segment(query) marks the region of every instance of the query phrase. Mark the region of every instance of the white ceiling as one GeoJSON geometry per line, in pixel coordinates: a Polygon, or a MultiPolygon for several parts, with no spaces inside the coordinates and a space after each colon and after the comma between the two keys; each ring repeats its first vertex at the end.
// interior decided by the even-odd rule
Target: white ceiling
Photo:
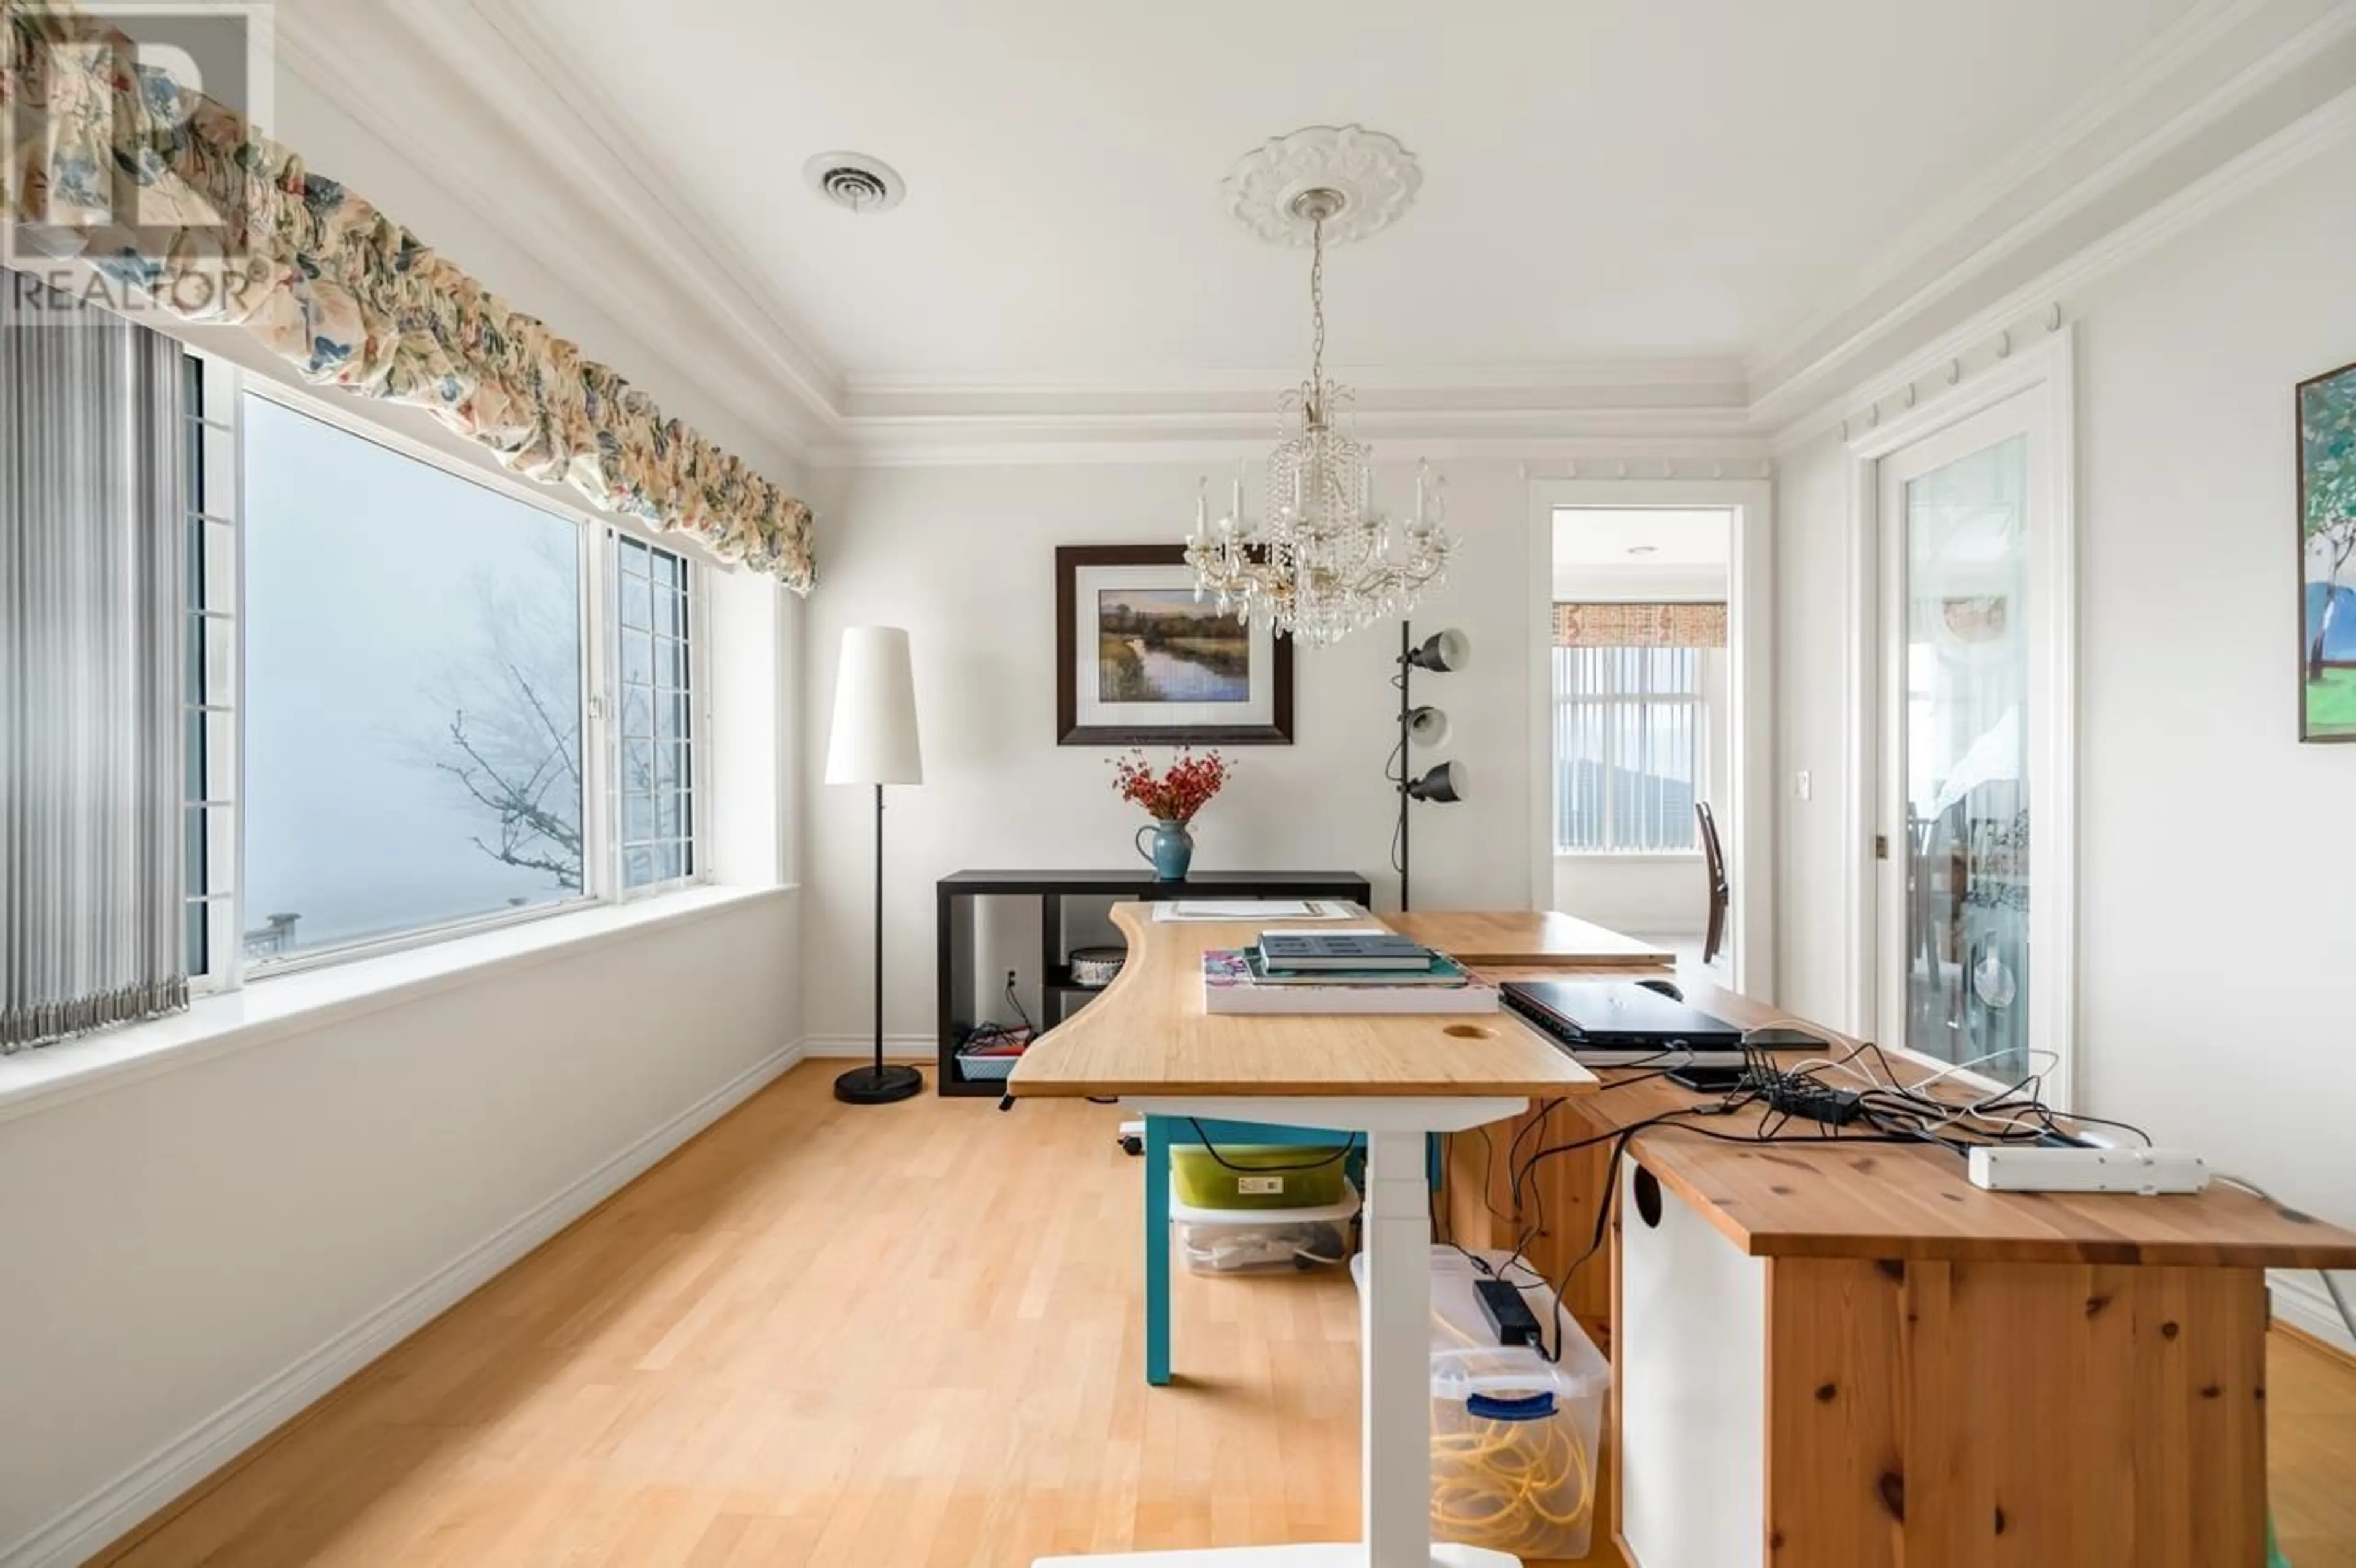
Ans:
{"type": "Polygon", "coordinates": [[[1308,123],[1357,121],[1395,133],[1423,160],[1423,195],[1398,227],[1331,261],[1332,357],[1377,386],[1387,377],[1491,380],[1597,360],[1751,355],[1851,298],[1862,267],[2080,104],[2190,6],[2191,0],[1546,0],[1435,6],[1427,0],[1210,0],[1161,6],[1072,0],[974,5],[959,0],[475,0],[530,13],[609,117],[599,133],[628,142],[669,178],[852,383],[1174,386],[1260,382],[1306,357],[1305,257],[1255,242],[1217,207],[1219,179],[1236,157],[1269,136],[1308,123]],[[881,155],[908,179],[905,206],[869,219],[826,207],[800,183],[806,157],[836,147],[881,155]]]}
{"type": "Polygon", "coordinates": [[[1730,560],[1732,513],[1723,508],[1635,508],[1557,507],[1553,517],[1553,557],[1556,567],[1653,567],[1727,566],[1730,560]]]}

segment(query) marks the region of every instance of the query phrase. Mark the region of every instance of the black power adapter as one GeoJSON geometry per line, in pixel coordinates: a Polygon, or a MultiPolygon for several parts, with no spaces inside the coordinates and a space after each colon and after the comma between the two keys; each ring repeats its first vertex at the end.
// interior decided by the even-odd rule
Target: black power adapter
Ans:
{"type": "Polygon", "coordinates": [[[1501,1278],[1476,1279],[1473,1285],[1484,1314],[1495,1332],[1499,1345],[1539,1347],[1541,1340],[1539,1325],[1517,1287],[1501,1278]]]}
{"type": "Polygon", "coordinates": [[[1812,1120],[1830,1125],[1847,1125],[1861,1117],[1862,1093],[1830,1088],[1811,1081],[1773,1074],[1763,1079],[1757,1087],[1761,1098],[1770,1108],[1793,1117],[1812,1120]]]}

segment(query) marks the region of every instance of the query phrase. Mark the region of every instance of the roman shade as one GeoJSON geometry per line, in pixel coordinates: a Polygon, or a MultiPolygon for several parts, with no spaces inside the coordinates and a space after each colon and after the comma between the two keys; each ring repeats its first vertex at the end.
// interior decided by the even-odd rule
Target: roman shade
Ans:
{"type": "Polygon", "coordinates": [[[1554,606],[1554,642],[1557,646],[1725,647],[1728,640],[1728,606],[1723,603],[1558,603],[1554,606]]]}

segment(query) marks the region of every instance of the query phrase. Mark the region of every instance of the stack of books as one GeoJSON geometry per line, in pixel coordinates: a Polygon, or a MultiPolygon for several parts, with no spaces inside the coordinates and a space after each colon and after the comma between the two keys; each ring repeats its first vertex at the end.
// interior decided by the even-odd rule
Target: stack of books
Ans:
{"type": "Polygon", "coordinates": [[[1211,1014],[1303,1015],[1328,1014],[1476,1014],[1498,1010],[1497,988],[1480,982],[1452,960],[1395,933],[1354,931],[1324,933],[1264,932],[1252,948],[1205,950],[1203,967],[1205,1011],[1211,1014]]]}

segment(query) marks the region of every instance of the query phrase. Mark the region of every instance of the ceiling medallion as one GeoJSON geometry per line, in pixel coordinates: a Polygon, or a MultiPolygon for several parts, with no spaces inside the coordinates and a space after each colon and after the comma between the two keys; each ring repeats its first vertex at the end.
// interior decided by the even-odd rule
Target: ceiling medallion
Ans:
{"type": "Polygon", "coordinates": [[[1228,212],[1263,240],[1300,247],[1311,246],[1316,225],[1299,209],[1302,195],[1315,188],[1338,195],[1340,207],[1324,221],[1323,240],[1331,246],[1365,238],[1392,224],[1412,202],[1422,180],[1419,161],[1392,136],[1356,125],[1307,127],[1272,139],[1238,160],[1223,182],[1223,197],[1228,212]]]}
{"type": "Polygon", "coordinates": [[[1312,127],[1273,140],[1237,165],[1226,185],[1229,209],[1256,234],[1273,242],[1309,246],[1312,344],[1310,375],[1279,404],[1282,438],[1269,457],[1264,507],[1258,520],[1246,517],[1240,464],[1226,514],[1213,521],[1205,480],[1184,559],[1194,571],[1196,598],[1214,597],[1220,610],[1313,646],[1329,645],[1366,624],[1411,613],[1421,592],[1442,581],[1454,541],[1442,525],[1444,483],[1418,464],[1413,516],[1397,526],[1374,505],[1369,448],[1348,434],[1341,415],[1353,394],[1325,376],[1323,272],[1326,245],[1375,233],[1404,211],[1420,180],[1414,159],[1389,135],[1353,127],[1312,127]]]}

